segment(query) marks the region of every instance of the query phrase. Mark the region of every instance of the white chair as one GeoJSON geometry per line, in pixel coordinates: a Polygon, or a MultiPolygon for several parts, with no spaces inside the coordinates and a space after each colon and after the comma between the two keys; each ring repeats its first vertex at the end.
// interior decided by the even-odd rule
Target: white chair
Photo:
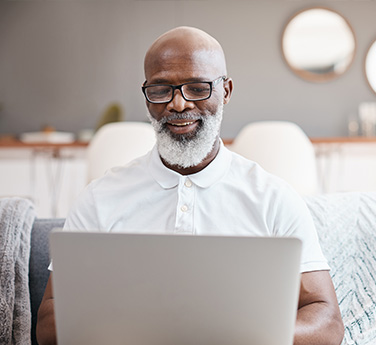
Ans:
{"type": "Polygon", "coordinates": [[[156,142],[154,129],[151,124],[142,122],[116,122],[103,125],[95,134],[88,145],[87,157],[88,163],[88,182],[94,179],[103,176],[107,170],[115,166],[123,165],[136,158],[149,152],[156,142]]]}
{"type": "Polygon", "coordinates": [[[307,136],[300,127],[291,122],[283,121],[261,121],[248,124],[238,134],[229,148],[235,152],[258,163],[267,171],[285,180],[298,191],[301,195],[310,195],[318,193],[318,179],[317,174],[316,159],[313,145],[307,136]]]}

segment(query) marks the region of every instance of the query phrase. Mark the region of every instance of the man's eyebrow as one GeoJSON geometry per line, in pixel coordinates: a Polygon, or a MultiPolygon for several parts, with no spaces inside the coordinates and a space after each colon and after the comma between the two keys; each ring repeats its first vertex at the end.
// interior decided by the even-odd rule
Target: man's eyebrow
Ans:
{"type": "Polygon", "coordinates": [[[146,82],[149,84],[170,84],[168,80],[164,79],[154,79],[156,80],[148,81],[146,82]]]}

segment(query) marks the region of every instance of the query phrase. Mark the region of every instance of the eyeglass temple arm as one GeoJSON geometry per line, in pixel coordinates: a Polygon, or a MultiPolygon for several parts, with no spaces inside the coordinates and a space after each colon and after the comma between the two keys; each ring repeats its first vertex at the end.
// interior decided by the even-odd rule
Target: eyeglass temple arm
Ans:
{"type": "Polygon", "coordinates": [[[226,76],[222,76],[220,77],[214,81],[212,82],[212,86],[214,87],[220,82],[223,80],[224,81],[225,81],[229,78],[226,76]]]}

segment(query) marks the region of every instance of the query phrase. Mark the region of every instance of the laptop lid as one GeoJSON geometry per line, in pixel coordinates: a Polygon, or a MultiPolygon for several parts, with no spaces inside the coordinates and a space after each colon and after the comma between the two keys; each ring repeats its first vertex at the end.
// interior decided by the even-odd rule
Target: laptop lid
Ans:
{"type": "Polygon", "coordinates": [[[58,343],[62,345],[69,344],[186,345],[292,345],[297,308],[300,279],[299,268],[300,264],[301,242],[294,238],[271,238],[165,235],[145,235],[118,233],[59,232],[53,231],[50,236],[50,245],[54,268],[53,283],[58,343]]]}

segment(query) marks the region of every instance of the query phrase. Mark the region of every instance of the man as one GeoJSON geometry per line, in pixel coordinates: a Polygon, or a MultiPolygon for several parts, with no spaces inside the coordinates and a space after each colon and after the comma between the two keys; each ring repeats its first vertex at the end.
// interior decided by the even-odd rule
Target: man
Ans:
{"type": "MultiPolygon", "coordinates": [[[[283,181],[267,173],[256,164],[227,150],[219,138],[223,107],[230,100],[234,84],[227,74],[224,53],[216,40],[201,30],[187,27],[180,27],[167,32],[158,38],[147,52],[144,63],[146,81],[142,89],[145,96],[150,119],[156,131],[157,145],[150,153],[122,167],[111,169],[106,176],[91,183],[80,197],[67,218],[65,228],[104,231],[141,231],[198,235],[209,234],[268,236],[295,236],[301,238],[303,243],[301,286],[294,342],[295,345],[319,345],[340,344],[343,336],[343,326],[335,294],[326,262],[321,251],[310,214],[302,199],[283,181]]],[[[37,333],[40,345],[55,343],[52,285],[50,277],[39,311],[37,333]]]]}

